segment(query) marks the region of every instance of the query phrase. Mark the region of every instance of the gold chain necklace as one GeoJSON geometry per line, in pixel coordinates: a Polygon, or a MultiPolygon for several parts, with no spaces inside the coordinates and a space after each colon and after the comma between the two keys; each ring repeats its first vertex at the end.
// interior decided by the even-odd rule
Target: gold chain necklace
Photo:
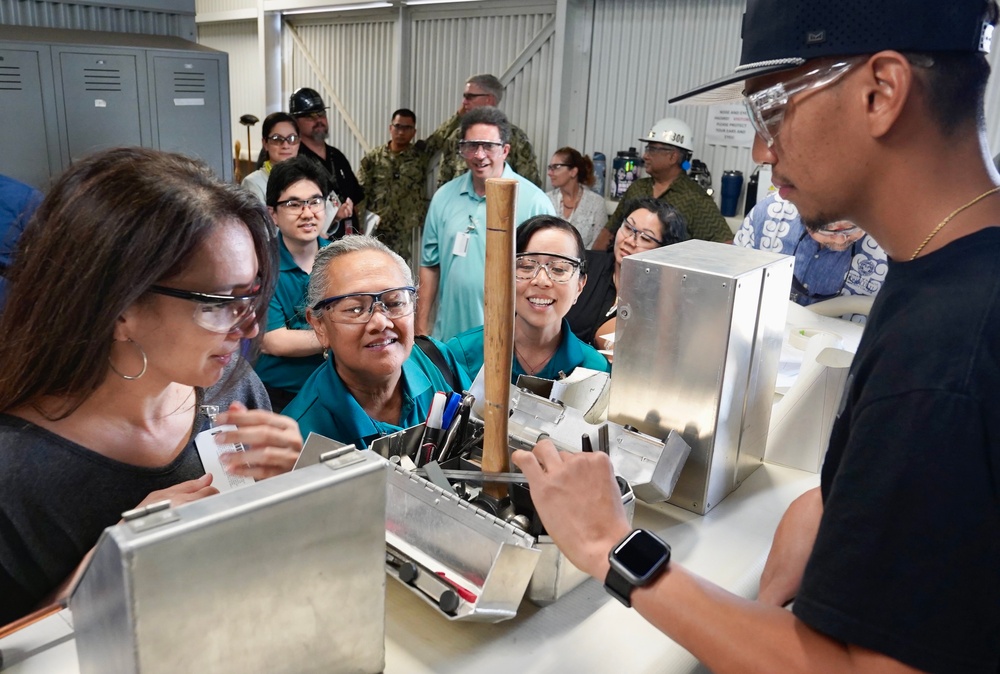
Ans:
{"type": "Polygon", "coordinates": [[[995,187],[981,194],[962,206],[958,208],[951,213],[939,224],[934,229],[917,248],[911,257],[910,261],[914,260],[923,250],[928,244],[952,219],[965,210],[969,208],[990,195],[1000,191],[1000,185],[995,187]]]}

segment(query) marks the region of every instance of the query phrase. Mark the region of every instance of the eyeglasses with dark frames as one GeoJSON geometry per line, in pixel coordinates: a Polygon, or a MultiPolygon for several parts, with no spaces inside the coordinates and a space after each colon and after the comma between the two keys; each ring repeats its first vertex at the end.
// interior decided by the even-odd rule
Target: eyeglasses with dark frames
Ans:
{"type": "Polygon", "coordinates": [[[258,282],[253,288],[253,293],[245,295],[221,295],[196,292],[156,285],[149,287],[150,292],[196,303],[193,319],[196,324],[205,329],[215,333],[226,334],[243,325],[251,316],[255,316],[255,303],[260,295],[260,286],[258,282]]]}
{"type": "Polygon", "coordinates": [[[476,99],[476,98],[489,96],[492,94],[486,93],[463,93],[463,99],[467,101],[471,101],[476,99]]]}
{"type": "Polygon", "coordinates": [[[291,134],[286,137],[279,134],[273,134],[267,137],[268,144],[283,145],[283,144],[292,145],[297,145],[300,141],[300,136],[296,134],[291,134]]]}
{"type": "Polygon", "coordinates": [[[562,167],[570,168],[571,165],[564,163],[555,163],[547,165],[547,171],[554,171],[562,167]]]}
{"type": "Polygon", "coordinates": [[[526,252],[517,255],[515,262],[515,278],[520,281],[529,281],[536,278],[540,270],[544,269],[549,279],[555,283],[564,284],[570,281],[575,273],[581,266],[581,260],[555,254],[537,252],[526,252]],[[532,256],[542,256],[556,258],[546,262],[541,262],[532,256]]]}
{"type": "Polygon", "coordinates": [[[640,240],[645,243],[660,246],[664,245],[663,241],[654,237],[646,231],[638,230],[628,219],[622,223],[622,227],[626,230],[626,239],[633,238],[638,242],[640,240]]]}
{"type": "Polygon", "coordinates": [[[379,292],[351,293],[322,299],[313,305],[312,311],[328,317],[335,323],[351,323],[355,324],[366,323],[372,318],[376,305],[387,318],[394,319],[411,315],[415,310],[416,290],[412,285],[383,290],[379,292]]]}
{"type": "Polygon", "coordinates": [[[672,152],[678,151],[677,148],[665,145],[659,145],[652,143],[647,143],[644,149],[644,154],[652,154],[672,152]]]}
{"type": "Polygon", "coordinates": [[[294,199],[290,199],[283,201],[277,202],[276,206],[285,208],[291,212],[301,213],[307,206],[313,213],[318,213],[325,210],[326,200],[322,197],[314,197],[306,200],[294,199]]]}

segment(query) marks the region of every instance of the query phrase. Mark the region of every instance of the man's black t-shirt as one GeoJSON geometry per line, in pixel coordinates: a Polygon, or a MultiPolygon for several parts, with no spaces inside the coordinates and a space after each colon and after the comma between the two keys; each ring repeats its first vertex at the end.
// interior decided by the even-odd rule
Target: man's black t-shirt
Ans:
{"type": "Polygon", "coordinates": [[[991,674],[1000,671],[1000,403],[1000,228],[991,228],[966,237],[912,262],[891,262],[887,281],[877,298],[851,370],[841,412],[833,429],[822,476],[824,516],[793,612],[807,624],[832,638],[878,651],[920,669],[939,672],[980,672],[991,674]]]}

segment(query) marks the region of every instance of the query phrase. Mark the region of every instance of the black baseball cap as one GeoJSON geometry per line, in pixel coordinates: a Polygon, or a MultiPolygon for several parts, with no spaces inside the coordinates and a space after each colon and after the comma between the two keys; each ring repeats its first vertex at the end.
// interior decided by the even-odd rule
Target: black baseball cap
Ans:
{"type": "Polygon", "coordinates": [[[796,68],[808,60],[823,57],[863,55],[889,49],[904,52],[990,52],[993,26],[986,21],[992,0],[748,0],[742,23],[742,50],[740,63],[734,73],[670,99],[669,103],[719,103],[741,99],[745,79],[796,68]]]}

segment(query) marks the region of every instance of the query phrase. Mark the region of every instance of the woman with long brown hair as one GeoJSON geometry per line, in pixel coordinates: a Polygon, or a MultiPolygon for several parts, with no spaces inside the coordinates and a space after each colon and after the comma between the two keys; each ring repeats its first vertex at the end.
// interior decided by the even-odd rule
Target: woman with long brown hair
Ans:
{"type": "Polygon", "coordinates": [[[25,231],[10,274],[10,294],[0,321],[0,592],[0,624],[21,616],[55,593],[96,542],[103,529],[116,523],[126,509],[168,499],[176,505],[215,493],[192,439],[211,424],[205,405],[217,405],[223,412],[215,421],[236,425],[238,430],[220,435],[219,442],[243,442],[248,451],[222,458],[229,472],[261,479],[291,469],[302,443],[295,422],[271,412],[265,391],[245,360],[259,332],[258,315],[267,304],[276,273],[268,239],[266,211],[249,192],[219,183],[205,166],[183,156],[133,148],[104,151],[76,162],[54,185],[25,231]]]}

